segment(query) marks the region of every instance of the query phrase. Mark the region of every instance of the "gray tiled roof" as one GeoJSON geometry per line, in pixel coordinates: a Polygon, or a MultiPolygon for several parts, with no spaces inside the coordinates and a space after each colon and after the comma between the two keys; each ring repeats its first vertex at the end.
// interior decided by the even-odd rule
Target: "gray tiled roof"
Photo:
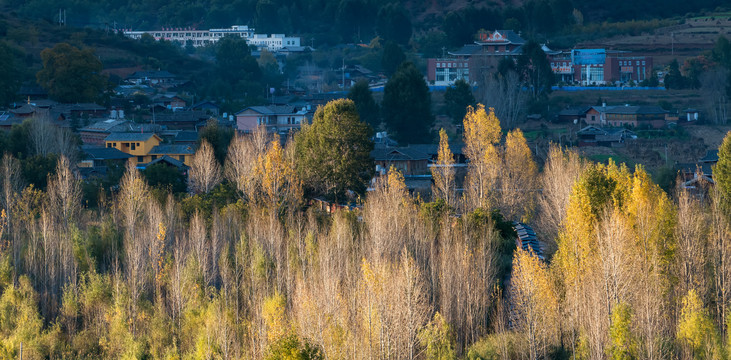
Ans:
{"type": "Polygon", "coordinates": [[[182,162],[170,156],[165,155],[161,157],[151,161],[145,165],[145,169],[146,168],[150,166],[161,162],[165,162],[170,164],[179,168],[187,168],[187,166],[182,162]]]}
{"type": "Polygon", "coordinates": [[[86,153],[89,158],[99,160],[108,160],[127,159],[133,156],[119,150],[115,148],[106,148],[100,147],[98,148],[88,148],[82,149],[84,153],[86,153]]]}
{"type": "Polygon", "coordinates": [[[145,141],[149,139],[156,134],[153,133],[112,133],[104,139],[107,141],[145,141]]]}
{"type": "Polygon", "coordinates": [[[387,161],[397,161],[420,160],[428,160],[432,157],[428,154],[419,150],[407,147],[400,147],[398,148],[386,148],[376,149],[371,152],[371,156],[376,160],[387,161]]]}
{"type": "Polygon", "coordinates": [[[195,152],[194,148],[190,145],[158,145],[153,148],[149,153],[149,155],[161,155],[174,154],[193,155],[195,152]]]}

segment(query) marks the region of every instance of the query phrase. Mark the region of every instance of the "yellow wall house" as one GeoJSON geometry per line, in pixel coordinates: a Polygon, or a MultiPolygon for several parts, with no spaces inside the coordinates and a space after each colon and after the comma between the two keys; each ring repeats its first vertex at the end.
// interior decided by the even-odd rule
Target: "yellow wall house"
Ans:
{"type": "Polygon", "coordinates": [[[133,156],[131,159],[135,165],[144,164],[166,155],[182,162],[186,165],[190,166],[193,154],[196,153],[192,145],[159,145],[162,140],[158,135],[151,133],[113,133],[105,138],[105,143],[107,148],[114,148],[133,156]]]}

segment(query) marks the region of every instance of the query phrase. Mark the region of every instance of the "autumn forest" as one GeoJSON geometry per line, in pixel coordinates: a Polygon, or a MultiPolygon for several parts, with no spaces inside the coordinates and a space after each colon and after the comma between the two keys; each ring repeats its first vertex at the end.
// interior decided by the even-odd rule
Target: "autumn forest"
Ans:
{"type": "MultiPolygon", "coordinates": [[[[365,185],[351,208],[326,212],[311,203],[313,190],[345,194],[337,186],[354,178],[334,176],[328,164],[346,164],[326,156],[307,160],[308,151],[337,138],[346,140],[335,148],[349,162],[368,146],[349,147],[347,139],[328,122],[354,112],[352,102],[344,100],[318,109],[313,123],[287,142],[262,130],[234,137],[221,164],[207,142],[198,148],[188,175],[188,193],[174,195],[152,187],[132,164],[128,166],[118,186],[100,190],[98,204],[82,203],[82,185],[71,162],[62,155],[44,190],[25,184],[18,160],[6,153],[0,164],[0,358],[45,359],[693,359],[731,359],[731,133],[720,146],[713,184],[665,193],[642,167],[594,163],[555,145],[544,162],[538,165],[520,129],[504,130],[492,109],[469,107],[462,126],[467,177],[458,180],[446,132],[440,134],[439,154],[431,169],[433,181],[431,195],[411,194],[395,168],[365,185]],[[542,255],[517,247],[513,221],[530,224],[540,239],[542,255]]],[[[373,170],[358,169],[351,189],[359,186],[357,178],[370,179],[373,170]]],[[[369,128],[353,123],[348,128],[366,134],[369,128]]]]}

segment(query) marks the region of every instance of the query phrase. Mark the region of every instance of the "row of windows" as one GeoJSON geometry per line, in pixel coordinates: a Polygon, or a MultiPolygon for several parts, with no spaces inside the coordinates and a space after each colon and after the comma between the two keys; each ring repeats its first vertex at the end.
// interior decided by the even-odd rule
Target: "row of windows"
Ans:
{"type": "MultiPolygon", "coordinates": [[[[630,66],[632,65],[632,61],[620,61],[620,66],[630,66]]],[[[644,67],[646,65],[646,61],[642,60],[641,63],[644,67]]],[[[639,66],[641,61],[637,60],[635,65],[639,66]]]]}
{"type": "Polygon", "coordinates": [[[438,68],[456,68],[461,67],[465,68],[469,66],[467,62],[452,63],[453,62],[440,62],[436,64],[437,69],[438,68]]]}

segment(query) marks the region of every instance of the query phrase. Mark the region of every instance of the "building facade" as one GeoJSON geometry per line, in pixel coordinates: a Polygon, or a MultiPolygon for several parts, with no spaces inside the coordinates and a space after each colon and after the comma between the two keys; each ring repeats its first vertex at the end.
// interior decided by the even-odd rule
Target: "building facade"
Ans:
{"type": "Polygon", "coordinates": [[[203,46],[215,43],[225,36],[234,36],[244,38],[250,46],[255,46],[259,49],[266,49],[269,51],[275,52],[287,47],[300,47],[300,37],[289,37],[282,34],[255,34],[255,30],[245,25],[235,25],[229,28],[201,30],[190,28],[165,28],[158,30],[145,30],[141,31],[127,30],[123,30],[123,34],[128,37],[134,39],[141,39],[144,34],[149,34],[156,40],[164,40],[178,43],[179,45],[184,46],[189,43],[195,47],[203,46]]]}

